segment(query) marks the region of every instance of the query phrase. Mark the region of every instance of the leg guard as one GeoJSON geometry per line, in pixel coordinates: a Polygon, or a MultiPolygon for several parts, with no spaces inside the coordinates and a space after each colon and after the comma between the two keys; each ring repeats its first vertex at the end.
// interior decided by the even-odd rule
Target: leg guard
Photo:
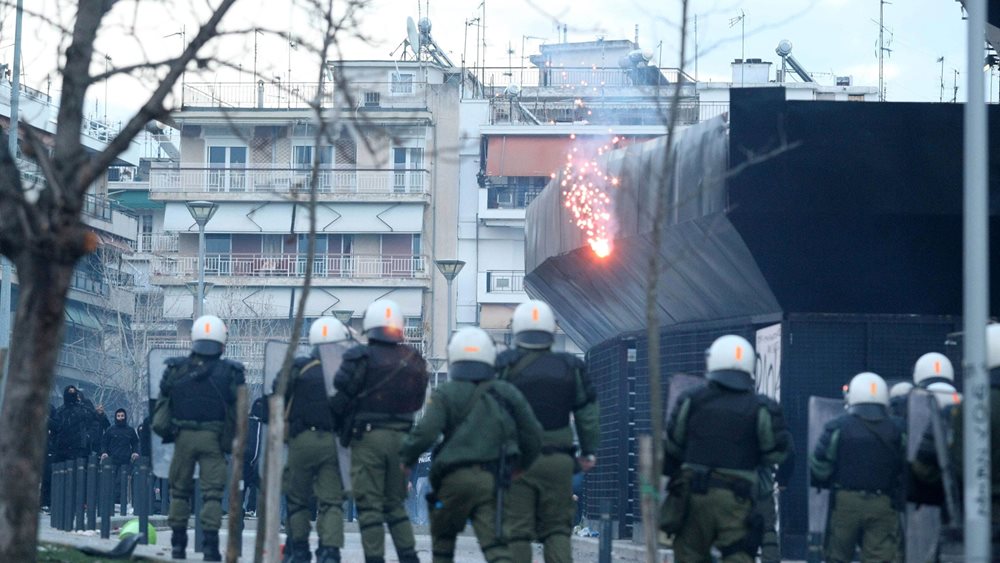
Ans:
{"type": "Polygon", "coordinates": [[[203,535],[202,549],[204,557],[203,558],[204,561],[222,561],[221,554],[219,550],[219,535],[218,530],[204,530],[203,535]]]}
{"type": "Polygon", "coordinates": [[[187,528],[172,528],[171,545],[171,555],[173,559],[186,559],[187,533],[187,528]]]}

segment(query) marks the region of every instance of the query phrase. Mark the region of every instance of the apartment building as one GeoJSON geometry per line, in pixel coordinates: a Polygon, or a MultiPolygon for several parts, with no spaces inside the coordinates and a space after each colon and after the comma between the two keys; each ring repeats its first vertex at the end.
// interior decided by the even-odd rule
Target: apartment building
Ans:
{"type": "Polygon", "coordinates": [[[186,207],[189,201],[211,201],[217,209],[205,227],[205,312],[218,315],[230,324],[230,355],[249,364],[252,377],[259,377],[264,344],[268,338],[288,339],[298,308],[308,259],[309,183],[313,162],[319,160],[312,286],[303,312],[307,322],[323,315],[336,315],[359,331],[366,305],[383,296],[396,300],[404,311],[406,339],[430,357],[443,357],[447,337],[445,282],[433,264],[437,258],[455,258],[458,176],[454,148],[457,142],[460,73],[426,63],[385,61],[329,62],[333,81],[322,86],[322,119],[329,130],[317,144],[318,115],[305,102],[314,99],[318,84],[186,84],[184,108],[171,117],[179,133],[173,142],[164,142],[166,155],[176,151],[176,158],[149,163],[147,198],[140,183],[127,191],[139,214],[141,255],[148,265],[149,300],[160,315],[158,330],[171,323],[176,329],[168,344],[184,343],[196,308],[193,288],[198,277],[199,228],[186,207]]]}
{"type": "MultiPolygon", "coordinates": [[[[63,341],[57,360],[54,397],[61,397],[61,387],[70,384],[76,385],[97,401],[105,400],[124,405],[135,393],[133,383],[136,366],[129,360],[131,317],[134,311],[133,276],[122,258],[130,253],[136,231],[136,218],[127,210],[108,198],[109,175],[105,175],[95,182],[84,199],[82,218],[97,236],[100,243],[97,251],[81,259],[73,275],[67,300],[63,341]]],[[[58,107],[49,93],[21,85],[19,89],[19,111],[21,123],[30,127],[46,145],[50,142],[55,131],[58,107]]],[[[93,119],[84,119],[82,141],[89,150],[100,151],[117,132],[116,125],[93,119]]],[[[25,189],[43,189],[46,180],[35,162],[20,152],[20,141],[16,157],[25,189]]],[[[6,133],[10,120],[13,83],[4,75],[0,80],[0,125],[6,133]]],[[[137,142],[115,162],[115,169],[136,164],[140,151],[137,142]]],[[[11,324],[19,292],[16,267],[11,270],[11,324]]],[[[17,335],[11,334],[12,345],[16,345],[17,335]]]]}

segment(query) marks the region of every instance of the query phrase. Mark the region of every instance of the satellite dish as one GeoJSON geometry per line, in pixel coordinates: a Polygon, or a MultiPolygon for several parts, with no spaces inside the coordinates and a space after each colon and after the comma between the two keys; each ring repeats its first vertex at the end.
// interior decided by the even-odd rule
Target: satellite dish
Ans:
{"type": "Polygon", "coordinates": [[[792,48],[792,43],[786,39],[782,39],[779,43],[776,49],[776,53],[780,56],[785,57],[791,54],[792,48]]]}
{"type": "Polygon", "coordinates": [[[509,84],[505,89],[504,94],[508,97],[512,98],[516,98],[520,94],[521,88],[518,84],[509,84]]]}
{"type": "Polygon", "coordinates": [[[413,18],[408,16],[407,21],[407,35],[410,46],[415,58],[419,60],[420,44],[420,36],[413,18]]]}

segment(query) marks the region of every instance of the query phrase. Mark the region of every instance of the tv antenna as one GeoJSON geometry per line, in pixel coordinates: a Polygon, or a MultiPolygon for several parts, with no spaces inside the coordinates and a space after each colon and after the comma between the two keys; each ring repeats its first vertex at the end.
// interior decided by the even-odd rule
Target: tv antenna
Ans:
{"type": "MultiPolygon", "coordinates": [[[[884,23],[884,6],[891,3],[886,0],[879,0],[880,4],[879,21],[877,22],[872,21],[877,24],[879,28],[878,49],[879,71],[879,101],[886,101],[886,94],[884,82],[884,61],[885,53],[891,53],[892,49],[886,46],[884,40],[884,33],[886,29],[884,23]]],[[[891,46],[892,38],[892,33],[890,30],[889,35],[889,43],[891,46]]]]}
{"type": "MultiPolygon", "coordinates": [[[[733,28],[738,22],[741,26],[741,63],[745,62],[745,22],[746,16],[745,12],[741,8],[739,16],[734,17],[729,19],[729,27],[733,28]]],[[[743,74],[741,71],[741,87],[743,84],[743,74]]]]}

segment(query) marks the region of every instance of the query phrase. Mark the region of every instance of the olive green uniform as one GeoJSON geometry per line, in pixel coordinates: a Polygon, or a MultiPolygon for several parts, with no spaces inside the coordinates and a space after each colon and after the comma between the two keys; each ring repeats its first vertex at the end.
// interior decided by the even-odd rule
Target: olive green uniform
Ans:
{"type": "Polygon", "coordinates": [[[667,500],[661,512],[661,527],[669,517],[677,527],[666,531],[674,535],[673,546],[675,561],[682,563],[711,561],[711,547],[717,546],[725,563],[752,563],[759,547],[762,522],[759,515],[753,515],[753,506],[759,490],[758,471],[759,467],[780,464],[788,454],[791,438],[784,424],[780,406],[766,396],[754,394],[752,390],[735,390],[710,381],[708,385],[682,394],[668,424],[665,446],[664,474],[670,477],[667,500]]]}
{"type": "Polygon", "coordinates": [[[470,520],[485,557],[489,563],[512,560],[505,539],[496,537],[496,473],[502,445],[506,456],[506,463],[529,465],[538,458],[541,448],[541,428],[521,393],[514,387],[502,381],[488,380],[478,383],[467,381],[452,381],[439,386],[428,401],[424,416],[403,442],[399,457],[408,466],[414,465],[421,454],[443,434],[445,439],[433,454],[430,475],[433,491],[430,515],[434,562],[453,561],[456,537],[470,520]]]}
{"type": "Polygon", "coordinates": [[[575,451],[571,414],[580,446],[580,456],[595,455],[600,439],[599,410],[595,391],[587,378],[583,363],[573,355],[548,351],[518,348],[499,354],[497,361],[499,377],[517,387],[524,395],[542,426],[542,454],[511,487],[506,506],[506,534],[515,563],[526,563],[532,560],[531,541],[538,541],[544,545],[544,558],[547,563],[572,562],[571,537],[575,507],[572,490],[575,451]]]}
{"type": "Polygon", "coordinates": [[[853,560],[856,547],[860,544],[862,562],[889,562],[897,560],[900,543],[901,476],[905,466],[906,437],[901,420],[889,417],[886,408],[876,404],[859,404],[851,407],[851,411],[828,422],[809,460],[812,484],[831,489],[829,518],[824,541],[824,558],[831,563],[846,563],[853,560]],[[865,414],[856,409],[865,408],[873,412],[881,407],[882,418],[865,414]]]}
{"type": "Polygon", "coordinates": [[[244,385],[244,367],[237,362],[193,354],[187,358],[171,358],[163,377],[158,402],[170,400],[171,422],[176,431],[174,452],[169,471],[171,501],[167,520],[172,529],[186,528],[191,510],[195,465],[199,466],[199,480],[203,501],[200,517],[204,531],[218,531],[221,525],[221,501],[226,478],[226,463],[225,454],[231,451],[233,434],[235,430],[235,400],[238,386],[244,385]],[[208,392],[183,393],[192,383],[208,392]]]}
{"type": "Polygon", "coordinates": [[[319,359],[298,358],[293,366],[286,394],[289,413],[289,429],[288,458],[283,485],[288,501],[288,541],[303,557],[309,557],[308,544],[310,529],[310,500],[315,496],[317,503],[317,528],[321,552],[328,548],[342,548],[344,543],[343,516],[343,488],[340,475],[333,419],[326,396],[323,372],[319,359]]]}
{"type": "Polygon", "coordinates": [[[352,348],[346,352],[334,380],[338,394],[333,397],[335,414],[350,413],[339,424],[351,432],[351,486],[357,509],[362,543],[367,563],[381,563],[384,559],[384,525],[388,528],[401,563],[414,563],[418,561],[413,530],[404,506],[407,494],[406,479],[400,466],[399,451],[403,438],[413,425],[413,413],[422,405],[426,390],[426,363],[418,352],[409,346],[369,340],[369,344],[352,348]],[[343,407],[339,401],[355,401],[357,407],[343,407]]]}

